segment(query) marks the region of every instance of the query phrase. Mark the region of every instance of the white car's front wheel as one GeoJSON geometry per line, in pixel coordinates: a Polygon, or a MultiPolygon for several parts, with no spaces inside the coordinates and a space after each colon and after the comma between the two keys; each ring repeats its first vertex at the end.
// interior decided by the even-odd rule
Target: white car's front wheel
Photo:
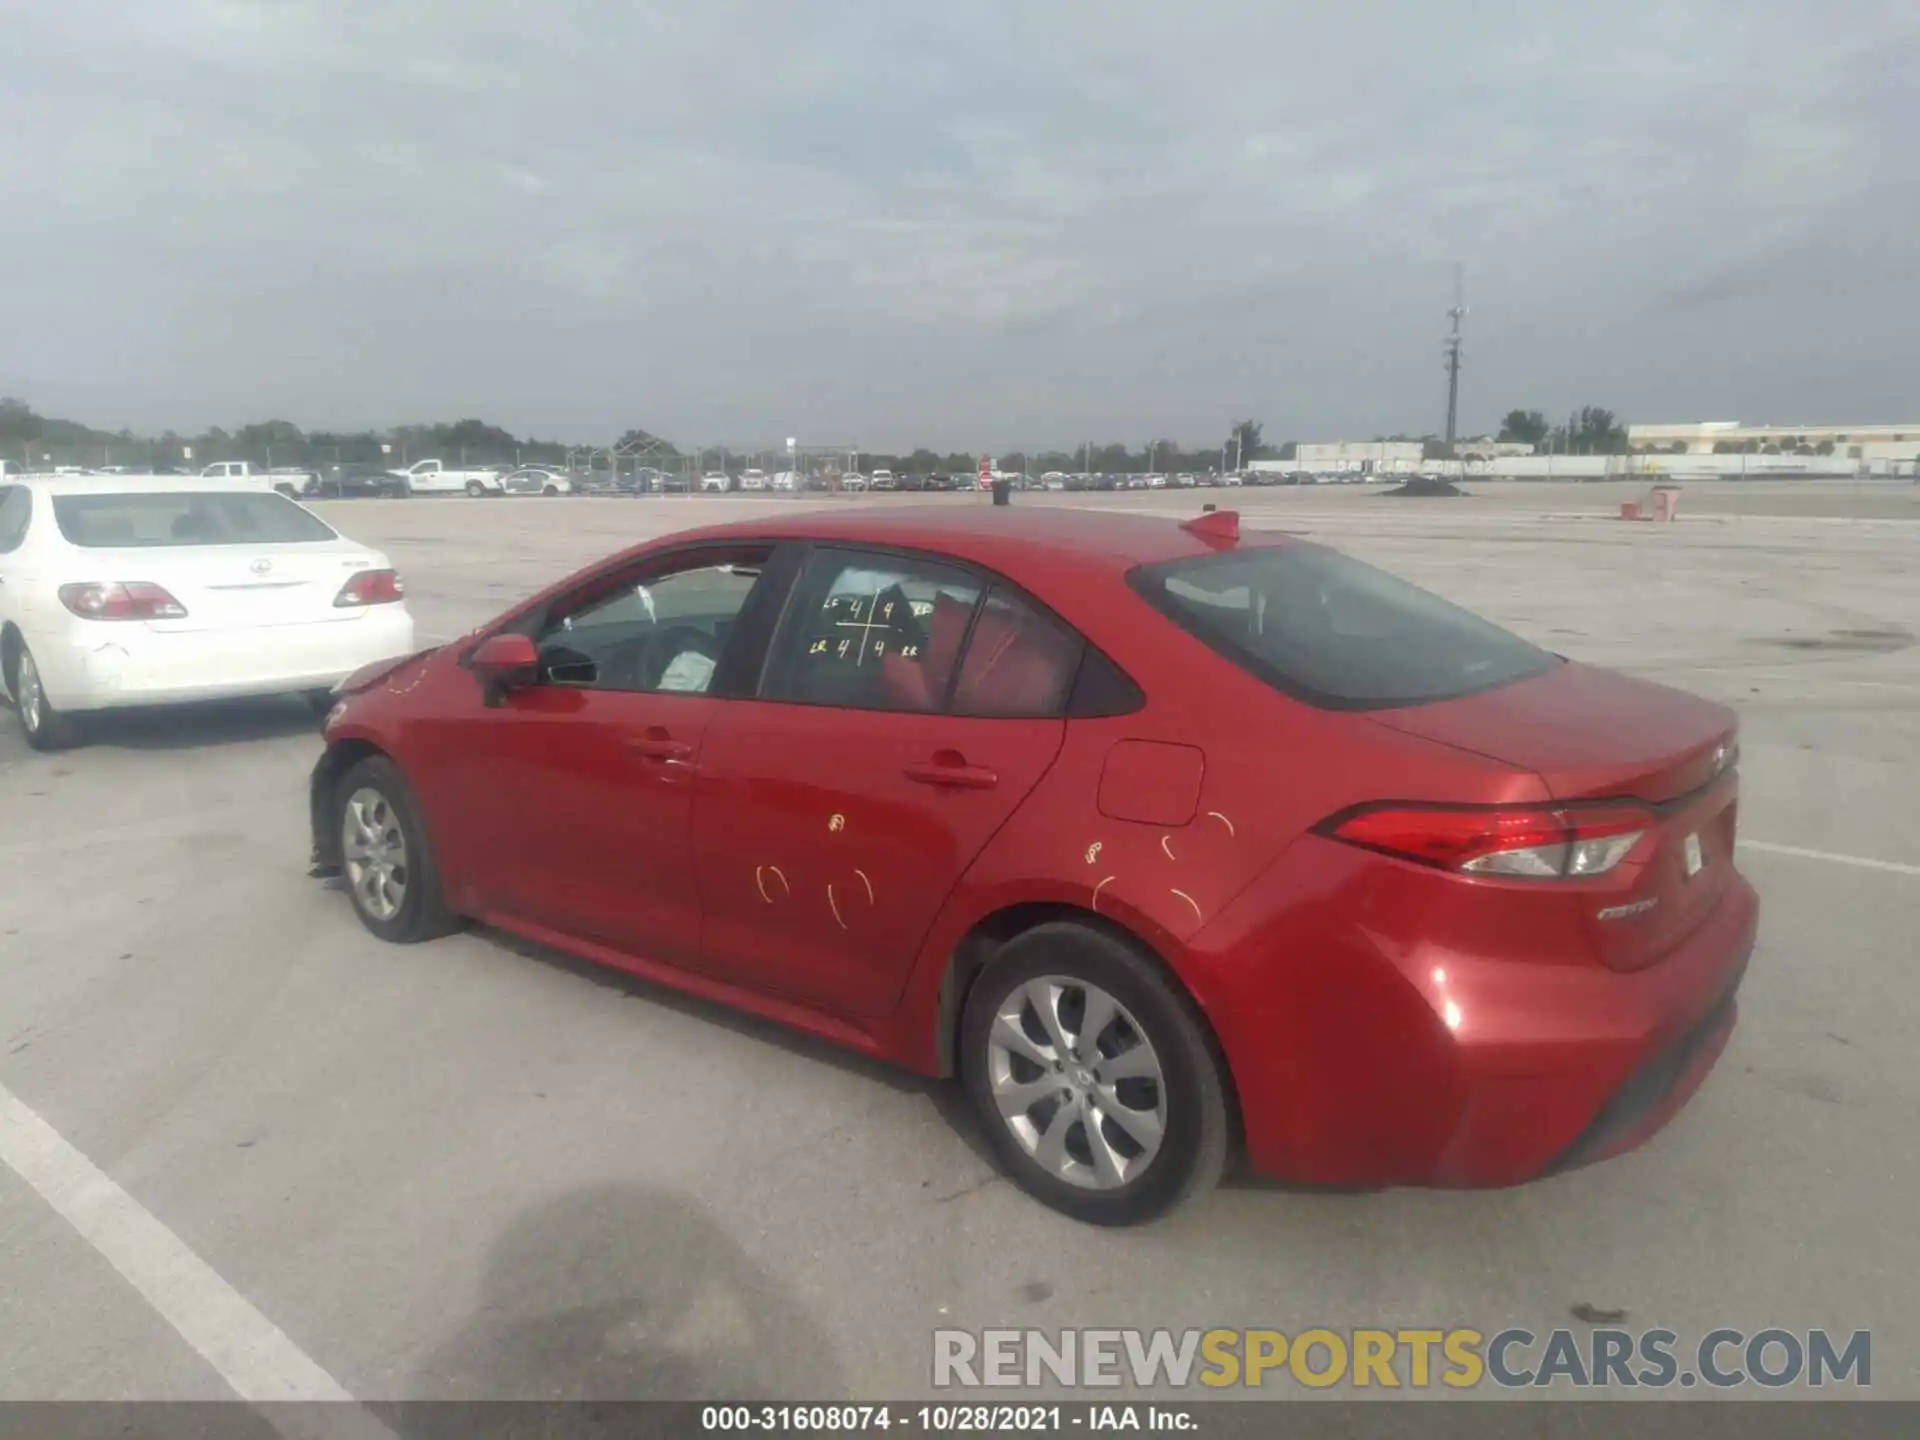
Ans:
{"type": "Polygon", "coordinates": [[[78,740],[78,730],[73,718],[58,711],[47,695],[37,665],[30,650],[22,644],[9,665],[9,686],[26,741],[31,748],[45,753],[70,747],[78,740]]]}

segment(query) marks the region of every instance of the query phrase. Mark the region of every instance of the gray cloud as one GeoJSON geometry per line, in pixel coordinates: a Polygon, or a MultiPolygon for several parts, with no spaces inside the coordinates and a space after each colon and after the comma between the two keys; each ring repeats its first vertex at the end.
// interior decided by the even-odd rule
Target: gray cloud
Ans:
{"type": "Polygon", "coordinates": [[[1893,420],[1910,400],[1920,166],[1912,145],[1920,34],[1911,5],[1854,0],[1839,23],[1799,0],[1450,6],[1403,0],[1302,8],[1249,0],[920,3],[916,0],[701,0],[697,5],[598,0],[13,0],[0,57],[0,260],[10,281],[0,389],[99,423],[192,426],[279,415],[316,427],[479,413],[521,430],[591,439],[636,423],[685,439],[744,441],[790,434],[876,446],[1066,444],[1085,437],[1210,439],[1242,412],[1303,438],[1438,426],[1440,327],[1455,259],[1469,268],[1467,423],[1478,428],[1512,406],[1602,403],[1640,419],[1754,415],[1893,420]]]}

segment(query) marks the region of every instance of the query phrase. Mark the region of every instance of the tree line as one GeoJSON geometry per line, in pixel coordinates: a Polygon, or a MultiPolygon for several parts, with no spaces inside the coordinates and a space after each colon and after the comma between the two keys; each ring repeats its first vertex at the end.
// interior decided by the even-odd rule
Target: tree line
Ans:
{"type": "MultiPolygon", "coordinates": [[[[464,463],[577,464],[606,468],[616,456],[624,464],[703,470],[756,464],[775,469],[784,464],[784,452],[707,447],[686,451],[641,428],[629,428],[612,445],[588,446],[521,436],[478,418],[401,426],[385,431],[306,431],[286,420],[270,420],[186,435],[171,430],[149,437],[40,415],[22,400],[0,398],[0,457],[30,470],[44,464],[109,465],[197,465],[241,459],[274,466],[395,465],[431,456],[464,463]]],[[[1011,451],[992,456],[1002,470],[1033,473],[1201,473],[1242,468],[1255,461],[1290,461],[1297,455],[1297,442],[1268,443],[1262,423],[1249,419],[1234,424],[1218,446],[1192,447],[1164,437],[1139,446],[1115,441],[1031,452],[1011,451]]],[[[1496,438],[1559,454],[1621,454],[1627,451],[1627,429],[1609,409],[1586,405],[1557,425],[1539,410],[1517,409],[1508,413],[1496,438]]],[[[882,468],[910,474],[972,472],[982,456],[917,447],[903,452],[849,452],[844,466],[866,472],[882,468]]],[[[1451,458],[1446,442],[1434,436],[1374,435],[1375,441],[1421,443],[1428,459],[1451,458]]]]}
{"type": "MultiPolygon", "coordinates": [[[[147,437],[128,430],[106,431],[77,422],[40,415],[22,400],[0,399],[0,457],[30,469],[44,464],[201,465],[224,460],[247,460],[272,466],[397,465],[408,459],[435,457],[464,463],[591,464],[604,468],[616,455],[622,462],[669,468],[719,469],[757,463],[772,469],[784,464],[784,452],[707,447],[685,452],[669,441],[638,427],[626,430],[610,445],[589,446],[522,436],[475,417],[447,423],[402,425],[386,431],[305,431],[291,422],[276,419],[185,435],[171,430],[147,437]]],[[[1221,446],[1199,449],[1164,438],[1137,447],[1118,442],[1085,445],[1076,450],[1012,451],[989,457],[1005,470],[1092,472],[1204,471],[1243,465],[1256,459],[1291,458],[1293,445],[1267,446],[1257,421],[1237,424],[1221,446]]],[[[855,451],[833,459],[846,468],[914,473],[971,473],[983,457],[975,452],[943,452],[917,447],[896,453],[855,451]]]]}
{"type": "Polygon", "coordinates": [[[1518,409],[1508,412],[1497,438],[1501,441],[1531,444],[1537,451],[1555,454],[1586,455],[1624,455],[1629,451],[1628,429],[1611,410],[1594,406],[1584,406],[1570,414],[1565,422],[1554,424],[1540,410],[1518,409]]]}

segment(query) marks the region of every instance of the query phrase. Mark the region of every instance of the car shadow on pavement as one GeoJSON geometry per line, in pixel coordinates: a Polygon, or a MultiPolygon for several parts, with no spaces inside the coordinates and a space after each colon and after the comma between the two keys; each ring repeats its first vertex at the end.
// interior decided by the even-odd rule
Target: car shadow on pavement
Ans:
{"type": "Polygon", "coordinates": [[[559,1437],[636,1434],[635,1415],[578,1403],[693,1399],[706,1403],[771,1399],[844,1399],[846,1381],[835,1346],[801,1300],[747,1254],[697,1203],[685,1196],[625,1183],[609,1183],[559,1195],[522,1212],[494,1242],[479,1280],[476,1305],[463,1324],[415,1365],[404,1401],[366,1406],[408,1438],[525,1434],[559,1437]],[[537,1406],[449,1402],[547,1402],[537,1406]]]}
{"type": "MultiPolygon", "coordinates": [[[[808,1060],[828,1064],[901,1093],[921,1095],[952,1132],[996,1178],[1002,1175],[1000,1164],[960,1083],[919,1075],[780,1024],[694,997],[633,975],[566,954],[504,932],[476,925],[471,933],[526,959],[548,964],[634,999],[671,1008],[679,1013],[777,1047],[808,1060]]],[[[1240,1147],[1236,1144],[1220,1181],[1220,1189],[1305,1197],[1373,1195],[1395,1187],[1325,1185],[1274,1178],[1252,1172],[1240,1147]]]]}
{"type": "Polygon", "coordinates": [[[833,1066],[899,1093],[924,1096],[933,1109],[978,1159],[997,1169],[998,1164],[959,1083],[929,1078],[789,1027],[686,994],[669,987],[531,942],[503,931],[475,925],[471,933],[524,958],[563,970],[632,999],[644,1001],[778,1048],[808,1060],[833,1066]]]}
{"type": "Polygon", "coordinates": [[[294,696],[209,702],[150,709],[133,709],[98,712],[85,718],[83,739],[86,746],[149,750],[195,749],[301,736],[319,737],[320,719],[304,700],[294,696]]]}

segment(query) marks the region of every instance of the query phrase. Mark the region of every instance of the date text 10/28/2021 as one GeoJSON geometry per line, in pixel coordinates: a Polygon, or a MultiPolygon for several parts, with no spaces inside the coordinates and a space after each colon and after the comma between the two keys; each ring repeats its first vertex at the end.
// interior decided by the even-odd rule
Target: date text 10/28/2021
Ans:
{"type": "Polygon", "coordinates": [[[1157,1403],[1086,1404],[1067,1405],[957,1403],[930,1405],[791,1405],[714,1405],[701,1408],[701,1430],[710,1433],[811,1433],[848,1434],[876,1433],[983,1434],[1131,1431],[1193,1432],[1201,1428],[1190,1407],[1157,1403]]]}

